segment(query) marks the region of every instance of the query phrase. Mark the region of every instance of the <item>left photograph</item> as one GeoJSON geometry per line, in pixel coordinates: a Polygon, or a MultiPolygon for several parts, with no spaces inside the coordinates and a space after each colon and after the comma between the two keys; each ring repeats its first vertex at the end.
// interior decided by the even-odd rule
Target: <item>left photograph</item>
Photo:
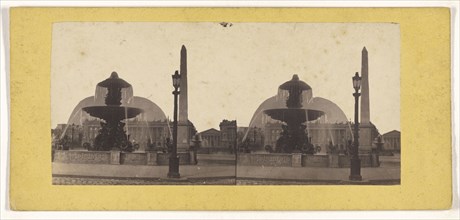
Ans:
{"type": "MultiPolygon", "coordinates": [[[[149,52],[140,50],[142,45],[137,42],[127,47],[122,46],[127,40],[110,39],[104,40],[107,36],[91,36],[92,24],[84,23],[85,34],[73,35],[81,26],[76,23],[54,24],[52,58],[52,177],[54,185],[235,185],[236,171],[235,166],[236,152],[232,152],[233,146],[216,154],[198,154],[202,140],[193,123],[193,118],[188,118],[188,96],[187,45],[179,45],[170,52],[164,51],[169,56],[165,58],[158,56],[152,59],[173,63],[169,65],[162,65],[166,70],[160,73],[157,69],[136,69],[136,64],[129,60],[138,57],[139,64],[149,59],[149,52]],[[96,50],[100,51],[108,57],[100,57],[96,54],[88,54],[96,50]],[[97,49],[92,46],[98,39],[102,42],[97,49]],[[157,103],[154,97],[161,97],[162,103],[157,103]],[[90,67],[94,67],[93,71],[82,73],[90,67]],[[124,54],[117,54],[118,50],[126,50],[124,54]],[[120,63],[115,59],[126,59],[120,63]],[[162,105],[167,105],[166,111],[162,105]],[[72,27],[76,29],[66,31],[72,27]],[[127,65],[133,69],[126,69],[127,65]]],[[[236,123],[225,120],[220,124],[230,130],[233,123],[236,136],[236,123]]]]}

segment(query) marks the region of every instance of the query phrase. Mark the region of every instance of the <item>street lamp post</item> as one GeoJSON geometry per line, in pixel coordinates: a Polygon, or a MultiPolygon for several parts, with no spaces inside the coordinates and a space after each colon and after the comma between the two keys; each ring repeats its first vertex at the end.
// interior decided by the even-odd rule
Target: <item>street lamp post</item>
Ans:
{"type": "Polygon", "coordinates": [[[172,93],[174,96],[174,100],[173,131],[173,141],[172,152],[170,153],[169,164],[169,170],[168,175],[167,173],[168,178],[180,178],[179,169],[179,158],[177,155],[177,117],[178,105],[177,100],[180,93],[179,89],[180,85],[180,74],[176,70],[174,75],[172,75],[173,85],[175,89],[172,93]]]}
{"type": "Polygon", "coordinates": [[[361,161],[359,158],[358,152],[359,142],[359,132],[358,111],[358,103],[359,97],[361,94],[359,92],[361,84],[361,78],[358,74],[358,72],[357,71],[354,77],[352,77],[353,85],[355,92],[353,95],[355,98],[355,109],[354,114],[355,112],[354,129],[354,140],[352,152],[349,180],[356,181],[361,181],[362,179],[361,172],[360,174],[361,168],[361,161]]]}

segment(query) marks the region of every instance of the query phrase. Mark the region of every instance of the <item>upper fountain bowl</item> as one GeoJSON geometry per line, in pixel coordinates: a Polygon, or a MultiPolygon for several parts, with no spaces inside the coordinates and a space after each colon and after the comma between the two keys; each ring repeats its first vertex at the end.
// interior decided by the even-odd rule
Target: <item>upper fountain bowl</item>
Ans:
{"type": "Polygon", "coordinates": [[[279,86],[279,89],[285,90],[289,90],[287,91],[294,89],[299,90],[297,91],[311,90],[311,88],[308,84],[303,81],[300,80],[297,74],[294,74],[291,80],[288,81],[279,86]]]}
{"type": "Polygon", "coordinates": [[[279,94],[281,94],[281,98],[286,100],[286,107],[289,108],[302,108],[303,96],[305,95],[310,96],[311,92],[311,87],[303,81],[299,80],[298,74],[294,74],[291,80],[286,82],[279,86],[279,94]]]}
{"type": "Polygon", "coordinates": [[[122,105],[126,106],[130,102],[133,97],[133,89],[131,85],[123,79],[119,78],[117,72],[112,72],[109,78],[105,79],[105,80],[98,83],[96,89],[95,99],[105,98],[104,99],[105,104],[109,106],[118,106],[122,105]]]}
{"type": "Polygon", "coordinates": [[[120,78],[118,76],[117,71],[116,73],[115,71],[111,73],[110,77],[105,80],[98,83],[97,86],[103,87],[106,88],[126,88],[131,87],[131,84],[120,78]]]}

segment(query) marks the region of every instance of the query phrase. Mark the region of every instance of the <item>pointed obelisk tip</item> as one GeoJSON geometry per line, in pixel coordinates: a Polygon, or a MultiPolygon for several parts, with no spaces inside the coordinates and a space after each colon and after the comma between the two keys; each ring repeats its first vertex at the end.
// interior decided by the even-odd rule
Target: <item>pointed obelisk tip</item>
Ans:
{"type": "Polygon", "coordinates": [[[186,50],[186,49],[185,45],[182,45],[181,50],[186,50]]]}
{"type": "Polygon", "coordinates": [[[364,46],[362,51],[365,52],[363,51],[367,52],[366,46],[365,48],[364,46]]]}

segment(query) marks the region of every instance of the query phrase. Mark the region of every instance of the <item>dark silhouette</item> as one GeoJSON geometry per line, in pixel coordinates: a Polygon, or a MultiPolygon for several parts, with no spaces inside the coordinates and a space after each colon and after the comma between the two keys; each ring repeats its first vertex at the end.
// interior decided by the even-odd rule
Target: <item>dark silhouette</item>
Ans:
{"type": "Polygon", "coordinates": [[[275,151],[277,153],[298,153],[315,154],[315,147],[313,146],[306,130],[305,122],[315,120],[322,116],[324,112],[316,110],[306,109],[302,108],[302,92],[305,91],[311,90],[311,87],[299,79],[297,75],[293,75],[292,80],[286,82],[279,87],[279,89],[288,91],[289,95],[286,102],[287,108],[269,109],[263,112],[273,119],[283,121],[287,125],[283,125],[281,135],[277,141],[275,151]]]}
{"type": "Polygon", "coordinates": [[[131,85],[119,77],[116,72],[112,72],[111,77],[97,84],[98,88],[105,88],[107,91],[105,101],[106,106],[91,106],[83,108],[83,110],[92,116],[105,120],[99,124],[101,124],[101,128],[98,133],[94,141],[94,150],[99,151],[120,150],[130,152],[135,151],[135,146],[129,141],[129,137],[124,130],[125,123],[121,122],[121,120],[135,117],[144,111],[142,109],[130,107],[125,107],[121,106],[122,96],[122,89],[130,89],[131,85]]]}

